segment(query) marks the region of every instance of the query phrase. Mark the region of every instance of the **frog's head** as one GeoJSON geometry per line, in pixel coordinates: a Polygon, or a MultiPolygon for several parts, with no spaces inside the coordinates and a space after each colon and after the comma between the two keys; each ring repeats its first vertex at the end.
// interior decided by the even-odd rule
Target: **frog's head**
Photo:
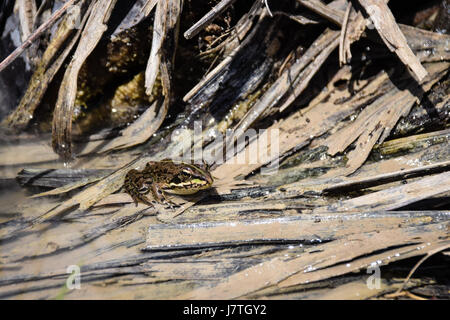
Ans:
{"type": "Polygon", "coordinates": [[[207,189],[211,187],[213,183],[213,179],[206,167],[199,165],[193,164],[181,163],[180,174],[175,177],[169,184],[169,190],[166,191],[179,194],[192,194],[198,192],[196,191],[207,189]]]}

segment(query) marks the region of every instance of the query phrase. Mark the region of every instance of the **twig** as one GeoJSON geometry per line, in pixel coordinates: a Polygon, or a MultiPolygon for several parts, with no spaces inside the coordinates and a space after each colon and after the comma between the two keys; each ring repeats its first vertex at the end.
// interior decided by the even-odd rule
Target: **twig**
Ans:
{"type": "Polygon", "coordinates": [[[196,23],[183,34],[186,39],[190,39],[200,32],[200,31],[220,14],[224,11],[236,1],[237,0],[222,0],[221,2],[214,7],[204,16],[196,23]]]}
{"type": "Polygon", "coordinates": [[[333,9],[318,0],[297,0],[297,2],[304,6],[323,17],[330,21],[339,26],[342,26],[343,21],[342,16],[342,11],[333,9]]]}
{"type": "Polygon", "coordinates": [[[224,38],[231,34],[232,30],[233,32],[233,27],[232,29],[226,31],[221,35],[209,44],[208,48],[209,49],[197,55],[199,57],[204,56],[211,53],[216,51],[222,48],[223,46],[222,44],[226,45],[226,41],[221,42],[220,44],[215,47],[213,47],[213,46],[224,38]]]}
{"type": "Polygon", "coordinates": [[[347,53],[345,42],[350,14],[352,7],[352,5],[350,1],[347,6],[341,30],[340,40],[339,47],[339,60],[340,66],[347,63],[347,58],[346,51],[347,53]]]}
{"type": "Polygon", "coordinates": [[[264,0],[265,7],[266,7],[268,12],[271,17],[273,17],[273,15],[268,4],[268,1],[266,0],[264,0]]]}
{"type": "Polygon", "coordinates": [[[396,292],[391,294],[387,294],[383,297],[389,298],[387,299],[395,298],[403,296],[406,296],[412,299],[417,300],[428,300],[428,299],[418,296],[408,291],[404,291],[400,292],[396,292]]]}
{"type": "Polygon", "coordinates": [[[302,15],[298,14],[295,15],[291,14],[281,11],[276,11],[272,13],[274,16],[279,15],[287,17],[292,20],[302,25],[312,24],[316,24],[320,23],[320,20],[319,19],[315,20],[311,18],[308,18],[302,15]]]}
{"type": "Polygon", "coordinates": [[[358,0],[372,20],[381,38],[388,48],[397,55],[402,62],[411,69],[416,76],[419,82],[423,81],[428,74],[427,70],[422,65],[409,46],[405,37],[401,31],[395,20],[395,18],[384,0],[358,0]]]}
{"type": "Polygon", "coordinates": [[[422,258],[413,268],[410,272],[407,277],[404,281],[402,285],[394,294],[399,294],[404,288],[410,279],[411,277],[420,265],[430,257],[435,254],[447,249],[450,248],[450,244],[448,244],[441,247],[436,248],[436,249],[431,251],[427,253],[427,255],[422,258]]]}
{"type": "Polygon", "coordinates": [[[0,72],[2,71],[11,63],[38,38],[41,34],[55,23],[65,12],[68,8],[74,4],[77,0],[68,0],[64,5],[49,18],[49,20],[44,23],[35,31],[18,47],[7,57],[0,63],[0,72]]]}

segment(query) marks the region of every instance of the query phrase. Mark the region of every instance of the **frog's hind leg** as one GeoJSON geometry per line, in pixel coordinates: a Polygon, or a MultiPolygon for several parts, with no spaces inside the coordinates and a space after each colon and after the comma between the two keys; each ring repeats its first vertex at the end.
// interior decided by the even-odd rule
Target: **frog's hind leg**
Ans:
{"type": "Polygon", "coordinates": [[[133,169],[128,172],[125,178],[124,188],[126,192],[130,195],[134,202],[137,208],[139,201],[147,205],[152,206],[154,205],[148,200],[149,199],[145,196],[150,190],[141,177],[137,179],[135,177],[139,172],[133,169]]]}
{"type": "Polygon", "coordinates": [[[137,202],[138,200],[139,201],[149,206],[152,206],[153,208],[153,205],[149,199],[144,195],[146,194],[138,193],[136,196],[135,202],[137,207],[138,203],[137,202]],[[136,200],[137,198],[137,201],[136,200]]]}

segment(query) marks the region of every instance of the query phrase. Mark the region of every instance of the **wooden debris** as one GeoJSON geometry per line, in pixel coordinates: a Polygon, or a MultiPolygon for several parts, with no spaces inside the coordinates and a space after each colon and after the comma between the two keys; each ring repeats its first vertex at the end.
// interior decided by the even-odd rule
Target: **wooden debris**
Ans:
{"type": "MultiPolygon", "coordinates": [[[[367,158],[375,143],[384,141],[389,135],[392,129],[401,117],[406,116],[410,111],[414,103],[417,103],[418,96],[412,92],[418,92],[416,85],[414,85],[401,91],[395,87],[375,102],[366,107],[359,115],[352,125],[347,126],[343,131],[340,131],[328,139],[325,144],[328,148],[328,152],[332,155],[342,151],[350,145],[355,139],[356,148],[349,153],[349,161],[347,164],[348,171],[344,174],[350,174],[360,167],[367,158]]],[[[432,77],[433,81],[429,82],[426,86],[422,87],[424,92],[428,91],[435,82],[442,76],[442,72],[448,68],[447,64],[442,65],[432,65],[438,69],[432,71],[432,77]]]]}
{"type": "Polygon", "coordinates": [[[184,33],[184,37],[187,39],[190,39],[196,35],[205,27],[219,15],[235,2],[237,0],[222,0],[214,7],[203,17],[184,33]]]}
{"type": "Polygon", "coordinates": [[[373,152],[378,154],[382,157],[391,156],[397,154],[408,152],[413,152],[418,149],[423,148],[427,148],[440,143],[446,144],[446,143],[450,142],[450,129],[445,130],[437,131],[434,132],[419,134],[387,141],[386,141],[381,144],[374,146],[373,152]]]}
{"type": "Polygon", "coordinates": [[[327,29],[311,47],[311,49],[307,52],[290,68],[284,72],[264,95],[253,107],[241,121],[239,126],[235,130],[235,137],[241,136],[260,116],[278,103],[282,97],[287,96],[286,100],[281,107],[279,111],[283,111],[304,89],[309,81],[330,53],[336,48],[338,43],[337,32],[327,29]],[[296,88],[294,92],[290,89],[292,85],[296,88]]]}
{"type": "MultiPolygon", "coordinates": [[[[181,12],[181,3],[177,0],[172,1],[160,1],[157,5],[155,16],[152,47],[145,75],[145,85],[147,95],[151,95],[157,76],[161,75],[164,99],[156,101],[135,121],[129,126],[123,130],[117,138],[106,144],[92,143],[87,146],[82,154],[88,154],[93,152],[100,153],[119,149],[128,148],[146,142],[159,129],[167,114],[169,107],[171,96],[171,80],[175,51],[168,48],[176,48],[179,16],[181,12]]],[[[157,2],[146,2],[151,7],[146,7],[146,15],[148,15],[157,2]]]]}
{"type": "Polygon", "coordinates": [[[402,180],[421,176],[426,175],[433,173],[437,173],[449,170],[450,162],[446,161],[447,162],[438,163],[429,165],[425,165],[417,168],[396,171],[371,177],[363,177],[355,179],[351,178],[343,182],[335,184],[322,190],[326,193],[339,193],[363,189],[375,186],[381,184],[385,184],[390,182],[402,180]]]}
{"type": "Polygon", "coordinates": [[[167,112],[168,103],[159,103],[155,101],[138,119],[129,126],[123,130],[121,132],[120,136],[114,139],[100,147],[94,148],[91,145],[97,146],[97,143],[90,144],[84,151],[83,154],[87,154],[93,152],[99,153],[117,149],[128,148],[142,143],[148,140],[156,131],[160,126],[167,112]]]}
{"type": "MultiPolygon", "coordinates": [[[[399,155],[395,157],[384,159],[382,158],[373,163],[365,164],[352,175],[350,177],[338,176],[324,178],[319,177],[314,179],[314,175],[302,174],[307,178],[300,179],[296,182],[284,183],[277,183],[278,179],[272,179],[278,187],[279,192],[274,193],[275,197],[291,198],[299,194],[304,194],[308,192],[312,192],[320,194],[326,190],[331,189],[335,186],[339,186],[344,185],[348,182],[350,186],[354,181],[358,186],[358,181],[366,181],[374,186],[376,185],[371,182],[371,177],[378,177],[384,185],[386,181],[392,174],[393,181],[400,181],[396,179],[401,176],[401,171],[410,172],[414,175],[417,169],[423,166],[438,164],[440,159],[448,160],[448,144],[444,141],[443,143],[432,146],[424,146],[415,152],[407,155],[399,155]],[[436,157],[436,161],[429,161],[431,153],[436,157]]],[[[313,172],[316,167],[321,167],[325,165],[319,161],[317,163],[300,166],[291,170],[312,169],[313,172]]],[[[282,182],[287,173],[279,173],[282,182]]],[[[383,186],[378,190],[383,190],[387,186],[383,186]]],[[[436,173],[441,171],[438,168],[436,173]]],[[[339,173],[339,168],[335,170],[339,173]]]]}
{"type": "Polygon", "coordinates": [[[448,49],[448,43],[450,36],[446,34],[440,34],[416,28],[406,25],[400,24],[399,26],[401,30],[405,36],[408,42],[409,47],[415,52],[417,57],[423,62],[440,61],[449,61],[450,53],[448,49]]]}
{"type": "MultiPolygon", "coordinates": [[[[317,73],[319,69],[328,57],[338,45],[337,33],[331,31],[331,38],[335,39],[325,47],[323,51],[315,57],[308,67],[305,68],[293,82],[292,85],[296,88],[291,92],[289,93],[289,97],[283,102],[279,110],[281,113],[289,106],[294,102],[294,101],[306,88],[313,76],[317,73]]],[[[304,56],[311,57],[315,54],[311,52],[310,56],[308,51],[304,56]]],[[[316,49],[321,46],[315,46],[312,51],[316,49]]],[[[318,39],[318,43],[321,39],[318,39]]]]}
{"type": "Polygon", "coordinates": [[[318,208],[313,211],[316,212],[346,212],[357,211],[362,212],[370,210],[392,210],[403,207],[411,203],[419,201],[430,197],[434,195],[438,195],[450,191],[450,172],[445,172],[432,176],[428,177],[397,187],[390,188],[359,197],[343,201],[340,203],[329,206],[325,208],[318,208]]]}
{"type": "Polygon", "coordinates": [[[110,170],[81,169],[68,170],[66,169],[47,170],[43,169],[24,169],[18,173],[17,178],[18,182],[23,186],[35,186],[57,188],[72,183],[76,183],[85,178],[90,179],[93,181],[102,177],[111,172],[110,170]]]}
{"type": "Polygon", "coordinates": [[[46,50],[33,75],[27,90],[21,100],[19,105],[15,110],[5,121],[5,125],[18,129],[22,129],[26,127],[34,117],[34,113],[41,101],[50,83],[62,65],[78,39],[81,33],[82,28],[76,29],[75,21],[80,21],[81,26],[85,24],[86,18],[89,14],[92,6],[88,8],[88,3],[85,1],[76,5],[79,10],[72,10],[64,17],[56,34],[46,50]],[[81,19],[81,14],[84,14],[85,19],[81,19]]]}
{"type": "MultiPolygon", "coordinates": [[[[369,267],[373,263],[378,264],[372,257],[363,259],[361,264],[352,264],[352,259],[362,255],[362,252],[369,250],[373,252],[380,248],[386,248],[387,243],[393,246],[400,245],[414,244],[414,248],[418,248],[422,250],[414,250],[411,245],[406,252],[413,251],[413,255],[421,255],[425,247],[441,245],[438,240],[439,234],[443,234],[440,223],[402,229],[391,229],[372,234],[357,234],[350,239],[322,244],[314,248],[311,253],[316,250],[317,254],[303,254],[296,258],[286,259],[278,257],[238,272],[212,287],[202,287],[176,297],[180,299],[226,299],[241,298],[264,288],[280,284],[285,286],[299,283],[295,276],[307,273],[308,282],[320,280],[318,278],[312,279],[312,274],[321,274],[320,269],[341,262],[347,262],[351,265],[345,269],[356,270],[369,267]],[[330,256],[329,249],[338,247],[339,254],[330,256]]],[[[396,254],[388,252],[379,264],[394,260],[391,256],[396,254]]],[[[405,253],[401,249],[397,249],[399,256],[405,253]]]]}
{"type": "Polygon", "coordinates": [[[116,0],[110,1],[102,0],[95,3],[84,28],[76,51],[71,62],[66,71],[62,82],[54,112],[52,127],[53,136],[52,137],[52,145],[55,152],[66,160],[72,158],[72,120],[77,84],[77,76],[82,65],[86,59],[93,50],[106,30],[105,24],[108,20],[116,0]]]}
{"type": "Polygon", "coordinates": [[[122,32],[127,30],[137,25],[150,14],[151,11],[156,4],[156,0],[137,0],[124,19],[121,22],[114,31],[111,37],[113,39],[122,32]]]}
{"type": "MultiPolygon", "coordinates": [[[[177,35],[175,30],[176,28],[181,10],[181,3],[177,0],[171,0],[169,1],[159,1],[157,7],[155,15],[154,30],[153,34],[152,47],[145,75],[145,83],[147,95],[150,95],[157,76],[159,74],[161,61],[164,65],[168,63],[172,64],[173,62],[175,52],[169,52],[168,47],[176,48],[176,42],[177,35]],[[173,38],[168,39],[169,35],[173,38]],[[171,43],[167,42],[174,42],[175,44],[171,43]]],[[[162,72],[168,67],[161,65],[162,78],[164,87],[168,85],[168,78],[169,76],[162,72]]],[[[168,93],[164,94],[168,99],[168,93]]],[[[166,92],[168,92],[169,88],[166,88],[166,92]]]]}
{"type": "Polygon", "coordinates": [[[348,29],[349,23],[350,13],[352,9],[352,5],[351,2],[349,2],[346,10],[341,30],[341,33],[339,45],[339,61],[341,66],[349,62],[351,58],[350,46],[350,42],[348,40],[348,29]]]}
{"type": "MultiPolygon", "coordinates": [[[[235,32],[232,33],[229,38],[223,42],[224,50],[226,55],[222,61],[213,69],[204,76],[183,98],[183,102],[192,101],[195,96],[199,96],[200,90],[204,90],[209,86],[207,86],[213,79],[222,75],[229,66],[233,59],[237,54],[251,39],[252,34],[249,33],[254,25],[253,18],[263,15],[260,2],[255,2],[249,12],[240,19],[235,27],[235,32]]],[[[218,46],[215,50],[219,50],[218,46]]],[[[208,51],[203,54],[209,53],[208,51]]]]}
{"type": "Polygon", "coordinates": [[[33,31],[34,19],[37,10],[35,1],[25,0],[18,0],[17,3],[19,14],[21,33],[22,43],[30,36],[33,31]]]}
{"type": "MultiPolygon", "coordinates": [[[[281,218],[217,222],[179,225],[175,224],[169,225],[156,225],[149,228],[145,250],[165,250],[188,249],[215,247],[224,247],[232,245],[239,245],[283,243],[287,244],[325,242],[347,237],[353,233],[357,233],[363,223],[366,232],[372,232],[378,228],[385,230],[394,226],[401,225],[407,227],[417,222],[430,221],[429,213],[418,213],[408,212],[403,214],[399,212],[392,213],[386,212],[372,212],[368,213],[344,214],[332,214],[328,213],[313,215],[296,216],[281,218]]],[[[441,218],[433,213],[431,220],[438,222],[441,218]]],[[[449,217],[443,212],[442,220],[449,217]]],[[[334,212],[334,209],[327,212],[334,212]]]]}
{"type": "Polygon", "coordinates": [[[366,27],[366,20],[360,12],[357,12],[356,17],[352,19],[348,22],[347,28],[345,30],[345,35],[342,41],[342,51],[340,60],[343,64],[351,62],[352,55],[350,49],[351,44],[359,40],[363,34],[366,27]]]}
{"type": "MultiPolygon", "coordinates": [[[[401,248],[389,250],[379,254],[369,257],[363,257],[353,260],[349,260],[353,257],[359,257],[359,252],[367,250],[367,247],[376,245],[373,241],[381,240],[390,235],[396,237],[396,232],[386,232],[386,234],[381,234],[379,237],[375,236],[370,240],[366,240],[358,253],[357,247],[357,238],[355,243],[351,247],[347,247],[348,250],[352,250],[352,255],[344,254],[341,257],[341,261],[350,262],[345,264],[341,264],[330,268],[328,270],[324,269],[316,273],[314,278],[309,275],[299,273],[279,283],[279,287],[287,287],[299,284],[300,283],[307,283],[307,277],[315,281],[328,277],[330,273],[337,274],[347,273],[349,268],[356,271],[360,269],[374,267],[377,265],[383,265],[399,259],[399,257],[406,258],[424,254],[423,249],[434,251],[437,248],[442,248],[442,243],[449,243],[447,241],[424,242],[431,239],[426,236],[419,240],[425,241],[417,244],[412,241],[412,245],[406,246],[401,248]]],[[[316,264],[313,268],[318,270],[323,267],[323,264],[316,264]]],[[[413,233],[417,230],[411,229],[413,233]]],[[[427,227],[427,234],[430,230],[427,227]]],[[[439,224],[436,229],[439,229],[439,224]]]]}
{"type": "Polygon", "coordinates": [[[373,22],[375,27],[386,45],[391,51],[395,52],[400,59],[405,65],[409,66],[419,81],[423,81],[428,74],[425,69],[409,47],[405,37],[396,23],[395,18],[384,0],[359,0],[359,2],[366,10],[373,22]]]}
{"type": "Polygon", "coordinates": [[[297,0],[297,2],[308,8],[313,11],[337,25],[340,26],[343,24],[343,20],[342,16],[340,12],[334,9],[329,6],[325,5],[322,1],[318,0],[297,0]]]}

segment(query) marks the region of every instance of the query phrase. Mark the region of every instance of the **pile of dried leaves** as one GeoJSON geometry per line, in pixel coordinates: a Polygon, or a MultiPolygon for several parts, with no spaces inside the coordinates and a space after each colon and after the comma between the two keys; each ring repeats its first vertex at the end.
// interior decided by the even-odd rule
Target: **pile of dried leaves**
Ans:
{"type": "Polygon", "coordinates": [[[196,0],[138,0],[125,2],[108,0],[26,1],[6,1],[0,20],[0,30],[8,31],[7,19],[18,19],[23,44],[0,64],[0,72],[11,77],[19,55],[32,74],[17,106],[3,121],[3,128],[22,132],[16,136],[7,131],[2,138],[0,165],[4,179],[17,179],[23,186],[48,189],[5,209],[0,221],[0,297],[56,297],[64,286],[67,265],[80,264],[84,281],[83,290],[62,292],[69,298],[179,298],[223,299],[268,297],[281,298],[347,298],[398,297],[440,297],[436,290],[422,290],[441,286],[436,280],[382,277],[386,265],[413,257],[439,254],[448,267],[450,171],[449,124],[450,47],[448,1],[430,1],[401,16],[409,24],[399,24],[390,8],[405,7],[400,1],[365,0],[220,1],[212,1],[208,7],[196,0]],[[177,208],[135,206],[121,188],[128,170],[143,168],[149,160],[175,159],[196,149],[213,156],[214,190],[185,198],[174,197],[177,208]],[[271,150],[258,163],[235,164],[256,150],[263,139],[271,150]],[[366,270],[382,267],[381,282],[375,289],[366,284],[366,270]],[[224,146],[233,146],[250,132],[256,133],[247,143],[239,144],[224,162],[219,161],[224,146]],[[51,130],[52,148],[43,143],[31,133],[37,127],[42,131],[51,130]],[[267,138],[275,131],[277,140],[267,138]]]}

